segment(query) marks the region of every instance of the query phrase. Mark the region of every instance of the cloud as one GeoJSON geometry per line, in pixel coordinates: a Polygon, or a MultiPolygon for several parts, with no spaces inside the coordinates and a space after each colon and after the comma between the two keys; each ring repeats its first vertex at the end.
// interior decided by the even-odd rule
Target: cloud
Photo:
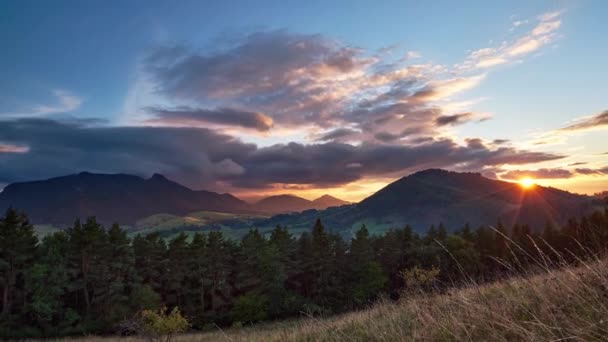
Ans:
{"type": "Polygon", "coordinates": [[[414,59],[421,58],[422,56],[422,55],[419,51],[415,51],[411,50],[413,51],[407,51],[405,55],[405,58],[409,60],[414,59]]]}
{"type": "Polygon", "coordinates": [[[71,93],[67,91],[58,89],[52,92],[57,99],[58,103],[54,105],[42,105],[34,107],[32,114],[35,115],[41,115],[55,113],[61,113],[70,112],[75,110],[79,108],[83,101],[82,99],[71,93]]]}
{"type": "Polygon", "coordinates": [[[584,131],[601,128],[602,129],[608,128],[608,110],[601,113],[588,117],[583,118],[578,120],[572,124],[559,129],[559,131],[584,131]]]}
{"type": "Polygon", "coordinates": [[[444,115],[440,116],[435,119],[437,125],[441,126],[450,125],[455,125],[464,123],[470,121],[474,113],[468,112],[465,113],[462,113],[450,115],[444,115]]]}
{"type": "Polygon", "coordinates": [[[465,90],[471,89],[476,86],[485,78],[485,74],[472,76],[455,78],[444,80],[429,82],[426,86],[419,90],[412,96],[412,100],[417,101],[433,101],[449,97],[465,90]]]}
{"type": "Polygon", "coordinates": [[[308,145],[293,143],[262,148],[252,153],[244,163],[247,177],[242,177],[234,181],[237,185],[245,187],[259,187],[273,183],[302,184],[314,184],[318,186],[329,186],[342,185],[365,177],[392,174],[404,174],[409,172],[433,167],[450,168],[457,164],[468,168],[480,170],[485,167],[508,164],[517,165],[562,158],[562,156],[552,154],[517,150],[509,148],[490,149],[484,146],[461,146],[448,139],[444,139],[416,146],[364,144],[357,146],[340,143],[332,143],[308,145]]]}
{"type": "Polygon", "coordinates": [[[240,127],[254,129],[260,131],[267,131],[271,129],[273,125],[273,119],[264,113],[244,111],[228,108],[220,108],[212,110],[208,109],[187,107],[181,107],[168,109],[162,108],[149,107],[148,111],[156,116],[147,122],[165,125],[172,125],[185,126],[205,124],[214,124],[240,127]]]}
{"type": "Polygon", "coordinates": [[[192,187],[225,190],[225,186],[263,188],[278,184],[309,184],[315,186],[341,185],[370,176],[401,174],[430,167],[451,168],[455,165],[480,170],[486,167],[525,164],[559,159],[565,157],[554,154],[528,151],[505,147],[491,148],[470,140],[464,147],[449,139],[431,140],[412,146],[365,143],[358,145],[335,142],[316,144],[289,143],[261,147],[243,142],[231,136],[202,128],[180,127],[135,127],[95,126],[45,119],[20,119],[4,121],[0,124],[0,138],[6,146],[28,146],[28,151],[21,153],[0,153],[0,183],[45,178],[84,171],[115,173],[121,172],[145,175],[159,172],[192,187]]]}
{"type": "Polygon", "coordinates": [[[0,154],[5,153],[25,153],[29,151],[29,148],[26,146],[24,146],[9,144],[0,143],[0,154]]]}
{"type": "Polygon", "coordinates": [[[314,140],[319,141],[340,141],[346,138],[348,138],[356,135],[361,132],[359,132],[359,131],[347,128],[338,128],[322,134],[314,139],[314,140]]]}
{"type": "Polygon", "coordinates": [[[582,168],[577,168],[575,169],[576,173],[584,175],[603,175],[604,173],[605,172],[601,169],[582,168]]]}
{"type": "MultiPolygon", "coordinates": [[[[501,45],[497,47],[485,47],[471,52],[464,62],[455,67],[461,71],[467,71],[475,69],[483,69],[500,65],[515,61],[519,58],[537,51],[541,48],[548,45],[557,39],[557,31],[561,25],[561,11],[542,14],[544,15],[537,17],[537,23],[532,29],[511,42],[503,41],[501,45]]],[[[527,20],[514,21],[510,31],[529,22],[527,20]]]]}
{"type": "MultiPolygon", "coordinates": [[[[271,119],[276,130],[312,125],[312,130],[324,130],[324,134],[308,134],[314,141],[389,142],[407,135],[413,139],[418,134],[432,135],[436,129],[435,118],[445,113],[434,102],[445,99],[478,85],[484,79],[485,74],[462,77],[451,77],[444,66],[431,64],[410,64],[409,59],[418,55],[411,50],[408,58],[401,58],[395,61],[383,61],[377,56],[370,56],[361,50],[340,42],[318,35],[305,35],[279,30],[253,33],[237,39],[222,49],[202,52],[180,47],[170,47],[158,50],[146,58],[144,70],[169,103],[187,103],[187,109],[196,108],[238,108],[242,111],[264,114],[271,119]]],[[[175,119],[175,113],[163,113],[163,118],[151,118],[160,122],[183,121],[183,110],[179,110],[180,118],[175,119]]],[[[204,115],[196,115],[208,123],[210,114],[206,110],[204,115]]],[[[191,121],[193,115],[189,114],[185,117],[191,121]]]]}
{"type": "Polygon", "coordinates": [[[348,81],[353,78],[360,78],[363,71],[376,60],[372,58],[364,56],[360,50],[317,35],[296,34],[281,30],[251,33],[224,49],[218,51],[200,52],[171,48],[158,50],[146,59],[146,68],[156,82],[158,87],[165,95],[177,100],[194,101],[201,104],[218,103],[225,105],[236,105],[242,108],[253,108],[257,111],[272,113],[274,121],[288,123],[302,123],[321,116],[331,110],[336,103],[351,93],[348,89],[348,81]]]}
{"type": "Polygon", "coordinates": [[[36,105],[26,110],[12,113],[3,113],[2,117],[8,118],[21,117],[26,117],[43,116],[56,113],[66,113],[74,111],[80,107],[84,100],[81,98],[68,91],[60,89],[54,89],[51,93],[55,99],[55,103],[51,104],[36,105]]]}
{"type": "Polygon", "coordinates": [[[393,142],[401,138],[404,134],[394,134],[387,132],[379,132],[374,135],[376,139],[382,142],[388,143],[393,142]]]}
{"type": "Polygon", "coordinates": [[[564,169],[550,169],[542,168],[544,169],[532,170],[515,170],[509,171],[500,175],[502,179],[518,180],[523,178],[544,179],[565,179],[573,177],[575,175],[572,171],[564,169]]]}
{"type": "MultiPolygon", "coordinates": [[[[596,175],[600,176],[608,174],[608,167],[595,169],[589,168],[561,169],[562,168],[555,168],[551,169],[545,168],[534,170],[512,170],[501,174],[500,177],[503,179],[516,180],[528,177],[528,178],[539,179],[566,179],[571,178],[577,175],[581,175],[585,176],[590,175],[596,175]]],[[[582,163],[575,163],[569,165],[579,165],[582,163]]]]}
{"type": "Polygon", "coordinates": [[[89,126],[73,122],[65,122],[47,119],[24,119],[0,122],[0,139],[6,144],[18,146],[28,146],[29,150],[23,153],[0,153],[0,183],[46,178],[84,171],[112,173],[121,172],[142,175],[150,175],[158,171],[192,187],[212,186],[215,182],[242,172],[236,164],[252,151],[256,149],[255,145],[246,144],[232,137],[206,129],[178,127],[135,127],[89,126]]]}

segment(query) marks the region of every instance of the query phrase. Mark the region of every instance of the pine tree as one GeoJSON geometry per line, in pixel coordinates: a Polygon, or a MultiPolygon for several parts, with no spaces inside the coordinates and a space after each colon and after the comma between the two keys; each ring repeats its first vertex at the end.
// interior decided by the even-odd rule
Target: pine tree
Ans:
{"type": "Polygon", "coordinates": [[[86,221],[84,225],[77,220],[74,225],[65,231],[68,237],[69,251],[69,262],[68,270],[71,275],[71,281],[74,291],[80,293],[81,298],[84,303],[84,308],[80,308],[86,320],[95,321],[91,315],[94,303],[98,303],[102,301],[99,297],[107,294],[107,289],[104,285],[104,280],[108,270],[104,259],[104,255],[107,251],[107,234],[103,227],[98,223],[94,217],[90,217],[86,221]]]}
{"type": "Polygon", "coordinates": [[[25,309],[24,305],[25,299],[25,276],[34,263],[34,258],[36,254],[36,248],[38,241],[34,233],[33,227],[29,222],[26,216],[11,208],[9,208],[0,220],[0,284],[2,291],[2,306],[0,314],[1,321],[8,322],[14,319],[13,315],[22,313],[25,309]]]}

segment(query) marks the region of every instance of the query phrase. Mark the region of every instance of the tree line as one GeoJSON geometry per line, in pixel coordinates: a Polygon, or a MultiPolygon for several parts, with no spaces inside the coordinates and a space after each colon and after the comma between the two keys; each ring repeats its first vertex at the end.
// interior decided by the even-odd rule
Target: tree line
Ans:
{"type": "Polygon", "coordinates": [[[221,231],[200,232],[191,237],[182,233],[167,241],[155,233],[130,239],[117,223],[106,229],[93,218],[76,222],[68,229],[38,239],[25,214],[9,209],[0,220],[0,337],[58,336],[95,333],[108,334],[120,332],[122,324],[143,310],[178,307],[194,328],[201,329],[217,325],[246,324],[307,314],[332,314],[365,307],[382,295],[395,299],[403,295],[410,276],[420,270],[433,270],[434,288],[439,290],[471,280],[479,282],[496,280],[521,270],[535,267],[542,263],[553,265],[567,264],[600,254],[608,248],[608,208],[578,219],[571,219],[561,228],[548,223],[542,228],[518,224],[508,228],[501,224],[472,228],[468,224],[450,234],[443,224],[429,228],[426,234],[420,235],[407,226],[389,231],[381,236],[374,236],[362,225],[348,241],[326,229],[318,219],[310,231],[295,238],[286,227],[278,226],[266,236],[253,228],[239,242],[225,238],[221,231]]]}

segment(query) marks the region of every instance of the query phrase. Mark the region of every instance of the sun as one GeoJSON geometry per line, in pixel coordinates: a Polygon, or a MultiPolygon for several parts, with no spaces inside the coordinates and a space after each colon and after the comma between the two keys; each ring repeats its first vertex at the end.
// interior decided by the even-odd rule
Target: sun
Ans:
{"type": "Polygon", "coordinates": [[[535,183],[534,179],[527,177],[526,177],[519,180],[519,183],[524,189],[528,189],[534,186],[535,184],[535,183]]]}

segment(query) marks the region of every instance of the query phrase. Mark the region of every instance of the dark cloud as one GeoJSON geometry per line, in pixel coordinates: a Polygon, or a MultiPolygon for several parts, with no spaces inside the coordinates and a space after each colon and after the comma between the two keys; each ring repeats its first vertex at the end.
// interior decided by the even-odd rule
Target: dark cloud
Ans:
{"type": "Polygon", "coordinates": [[[505,139],[495,139],[491,142],[496,145],[500,145],[508,143],[511,140],[505,139]]]}
{"type": "Polygon", "coordinates": [[[572,171],[564,169],[550,169],[542,168],[544,169],[532,170],[515,170],[509,171],[500,175],[501,178],[515,180],[525,178],[527,177],[537,179],[565,179],[573,177],[575,175],[572,171]]]}
{"type": "Polygon", "coordinates": [[[587,168],[576,168],[575,170],[578,174],[587,175],[601,175],[608,174],[608,167],[605,167],[597,169],[587,168]]]}
{"type": "Polygon", "coordinates": [[[20,146],[27,146],[28,153],[0,154],[0,183],[53,177],[83,171],[116,173],[121,172],[142,175],[150,175],[157,171],[191,186],[205,186],[229,176],[232,177],[238,169],[238,161],[245,159],[246,155],[256,149],[255,145],[247,144],[228,136],[206,129],[159,127],[92,127],[70,122],[61,122],[45,119],[22,119],[13,121],[4,121],[0,123],[0,141],[20,146]]]}
{"type": "Polygon", "coordinates": [[[477,138],[469,138],[465,139],[465,143],[466,142],[468,147],[474,149],[486,149],[486,147],[481,139],[477,138]]]}
{"type": "Polygon", "coordinates": [[[379,132],[374,135],[376,139],[382,142],[388,143],[393,142],[401,138],[403,136],[399,134],[394,134],[387,132],[379,132]]]}
{"type": "Polygon", "coordinates": [[[316,138],[314,139],[317,141],[337,141],[341,140],[345,138],[351,137],[356,135],[361,132],[352,129],[344,128],[338,128],[323,134],[316,138]]]}
{"type": "Polygon", "coordinates": [[[0,183],[44,178],[68,174],[85,170],[95,172],[119,172],[147,175],[159,172],[187,185],[197,188],[204,187],[212,188],[220,183],[236,186],[265,187],[271,184],[311,184],[315,186],[340,185],[369,176],[403,173],[431,167],[451,168],[455,164],[478,170],[491,166],[524,164],[564,158],[559,155],[504,148],[492,149],[474,144],[463,146],[447,139],[432,140],[411,146],[363,143],[359,145],[331,142],[320,144],[281,144],[260,148],[226,135],[208,129],[180,127],[95,127],[43,119],[22,119],[0,122],[0,140],[3,144],[28,147],[27,153],[0,153],[0,183]]]}
{"type": "Polygon", "coordinates": [[[264,113],[244,111],[228,108],[220,108],[212,110],[208,109],[187,107],[181,107],[168,109],[155,107],[149,107],[148,111],[156,117],[147,121],[168,125],[180,125],[215,124],[240,127],[254,129],[260,131],[268,131],[273,125],[273,119],[264,113]]]}
{"type": "Polygon", "coordinates": [[[456,125],[464,123],[470,121],[473,116],[473,113],[469,112],[457,114],[449,115],[444,115],[440,116],[435,119],[437,125],[441,126],[450,125],[456,125]]]}
{"type": "Polygon", "coordinates": [[[597,127],[604,126],[608,126],[608,110],[588,118],[582,119],[575,123],[560,129],[562,131],[576,131],[585,130],[597,127]]]}
{"type": "Polygon", "coordinates": [[[428,168],[450,168],[456,164],[479,170],[487,166],[510,164],[523,164],[563,158],[557,155],[504,148],[493,150],[486,148],[473,148],[459,145],[450,140],[445,139],[415,146],[363,144],[356,146],[340,143],[332,143],[309,145],[294,143],[283,145],[276,145],[256,150],[243,164],[246,171],[245,176],[235,181],[239,186],[250,187],[258,187],[271,183],[315,184],[319,186],[341,185],[368,176],[375,176],[398,173],[402,174],[428,168]]]}
{"type": "Polygon", "coordinates": [[[587,162],[576,162],[568,164],[568,166],[578,166],[587,164],[587,162]]]}

